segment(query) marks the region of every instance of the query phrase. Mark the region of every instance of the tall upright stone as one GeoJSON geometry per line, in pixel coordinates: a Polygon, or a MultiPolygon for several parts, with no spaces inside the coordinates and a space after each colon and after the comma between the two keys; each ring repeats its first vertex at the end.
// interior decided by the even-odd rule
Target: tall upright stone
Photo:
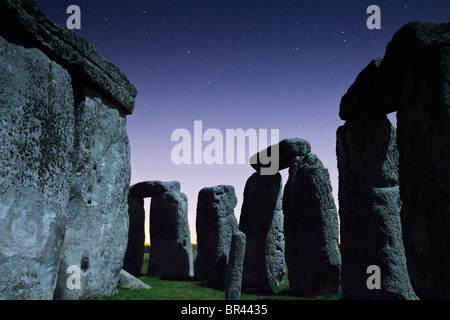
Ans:
{"type": "Polygon", "coordinates": [[[266,287],[279,286],[284,283],[285,271],[285,260],[284,256],[285,246],[285,242],[283,224],[282,199],[283,192],[282,178],[280,173],[271,176],[261,175],[258,171],[248,179],[244,192],[244,199],[241,212],[239,229],[246,235],[246,247],[243,277],[243,287],[266,287]]]}
{"type": "Polygon", "coordinates": [[[227,265],[226,271],[225,290],[225,300],[240,300],[242,285],[243,270],[245,253],[246,249],[246,238],[245,234],[238,230],[233,233],[231,244],[229,257],[229,261],[227,265]]]}
{"type": "Polygon", "coordinates": [[[342,274],[342,293],[344,299],[417,299],[410,283],[402,239],[400,216],[401,201],[399,192],[398,167],[398,153],[396,141],[396,131],[385,115],[372,114],[348,121],[344,126],[338,129],[338,140],[337,147],[339,178],[339,193],[341,232],[342,274]],[[379,266],[381,273],[381,290],[370,290],[366,283],[369,276],[366,271],[371,265],[379,266]]]}
{"type": "Polygon", "coordinates": [[[226,268],[228,261],[232,235],[238,228],[238,224],[234,212],[237,202],[234,186],[230,186],[220,185],[220,186],[204,188],[199,193],[197,207],[196,228],[197,232],[198,252],[194,268],[194,273],[196,280],[205,281],[209,283],[224,284],[226,268]]]}
{"type": "Polygon", "coordinates": [[[150,224],[151,252],[149,260],[147,274],[150,276],[157,276],[166,279],[179,279],[193,276],[193,267],[192,250],[189,226],[188,221],[188,200],[185,194],[177,192],[165,192],[152,198],[150,213],[150,224]]]}
{"type": "Polygon", "coordinates": [[[437,24],[414,21],[402,27],[388,44],[384,58],[373,63],[361,73],[342,100],[340,111],[340,115],[343,120],[354,121],[364,116],[381,115],[397,111],[400,189],[402,203],[401,214],[402,234],[409,275],[414,290],[421,299],[450,299],[450,290],[447,285],[450,281],[450,274],[442,271],[450,269],[450,240],[448,236],[450,229],[450,207],[448,203],[450,188],[449,168],[450,156],[448,148],[449,142],[449,74],[450,41],[448,35],[450,31],[450,23],[437,24]]]}
{"type": "Polygon", "coordinates": [[[128,191],[131,174],[130,163],[130,150],[126,127],[126,121],[117,107],[111,107],[112,102],[87,88],[82,91],[86,98],[77,108],[75,112],[75,125],[76,123],[74,150],[72,155],[73,177],[71,181],[71,197],[67,209],[67,223],[64,244],[62,250],[60,266],[60,278],[55,296],[57,299],[72,300],[114,294],[122,267],[128,239],[128,191]],[[82,290],[70,290],[66,284],[67,268],[72,265],[81,267],[82,290]]]}
{"type": "Polygon", "coordinates": [[[136,277],[141,277],[144,258],[145,244],[145,230],[144,226],[145,222],[145,216],[144,199],[132,196],[128,196],[128,202],[129,226],[127,250],[124,258],[123,269],[127,272],[136,277]]]}
{"type": "Polygon", "coordinates": [[[450,90],[450,23],[444,24],[414,24],[400,31],[394,38],[387,54],[400,54],[405,42],[412,38],[423,46],[420,50],[410,52],[415,55],[414,59],[406,73],[406,79],[403,83],[398,111],[398,141],[400,160],[400,190],[403,203],[401,214],[405,251],[408,261],[408,270],[416,293],[422,299],[450,299],[450,240],[450,90]]]}
{"type": "Polygon", "coordinates": [[[38,49],[11,43],[0,37],[0,146],[0,300],[31,300],[52,299],[57,279],[61,249],[63,244],[67,211],[66,207],[70,196],[70,180],[71,174],[70,147],[73,143],[74,118],[73,114],[74,104],[71,78],[67,71],[58,64],[52,61],[38,49]]]}
{"type": "Polygon", "coordinates": [[[104,58],[88,43],[68,28],[57,25],[48,19],[33,0],[0,0],[0,104],[1,108],[0,151],[0,231],[2,235],[0,242],[0,299],[79,299],[115,293],[126,247],[128,227],[127,198],[130,176],[130,153],[126,127],[126,116],[133,112],[137,91],[120,70],[104,58]],[[80,290],[68,290],[69,267],[80,270],[81,286],[80,290]]]}
{"type": "Polygon", "coordinates": [[[290,167],[289,178],[284,191],[283,206],[285,219],[286,255],[290,290],[295,294],[306,296],[313,296],[338,293],[340,289],[340,275],[341,259],[338,246],[339,229],[338,214],[334,201],[329,173],[315,154],[309,154],[304,157],[298,157],[293,160],[290,167]]]}
{"type": "Polygon", "coordinates": [[[130,187],[128,198],[128,205],[129,227],[127,248],[123,264],[123,269],[132,274],[133,276],[138,277],[141,275],[144,259],[145,241],[145,216],[144,199],[153,197],[169,191],[180,192],[181,186],[178,181],[165,182],[161,181],[144,181],[136,184],[130,187]]]}

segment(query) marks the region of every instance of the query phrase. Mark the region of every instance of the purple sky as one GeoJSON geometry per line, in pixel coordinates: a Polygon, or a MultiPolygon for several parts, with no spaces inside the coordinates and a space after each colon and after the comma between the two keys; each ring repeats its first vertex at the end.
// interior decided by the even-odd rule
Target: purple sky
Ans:
{"type": "MultiPolygon", "coordinates": [[[[309,140],[313,150],[329,170],[337,203],[337,164],[335,152],[336,130],[343,123],[338,116],[340,100],[361,70],[374,58],[383,57],[387,43],[401,26],[410,21],[444,22],[450,20],[450,1],[444,1],[237,1],[197,1],[193,0],[151,1],[85,0],[71,1],[38,0],[41,9],[55,22],[65,26],[68,16],[65,11],[70,4],[77,4],[82,10],[82,29],[77,32],[95,46],[100,54],[117,65],[138,89],[135,113],[127,119],[132,155],[132,184],[147,180],[180,181],[184,192],[189,197],[189,218],[192,241],[196,242],[195,219],[198,193],[203,187],[229,183],[235,187],[239,203],[235,211],[239,219],[244,187],[247,179],[255,171],[248,165],[174,165],[171,160],[171,150],[177,144],[171,141],[172,132],[181,127],[193,132],[194,121],[203,121],[204,130],[217,127],[225,134],[225,129],[280,129],[280,139],[298,137],[309,140]],[[367,7],[375,3],[381,8],[382,30],[370,30],[366,27],[367,7]]],[[[286,170],[282,172],[284,183],[288,178],[286,170]]]]}

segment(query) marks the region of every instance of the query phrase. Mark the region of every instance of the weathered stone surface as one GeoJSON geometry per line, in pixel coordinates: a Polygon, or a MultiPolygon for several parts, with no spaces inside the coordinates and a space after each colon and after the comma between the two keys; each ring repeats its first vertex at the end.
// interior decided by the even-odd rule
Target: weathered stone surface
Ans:
{"type": "Polygon", "coordinates": [[[85,83],[90,82],[94,87],[113,101],[127,114],[131,114],[134,108],[134,103],[137,91],[120,70],[110,62],[102,57],[89,43],[67,28],[58,25],[46,18],[44,14],[38,7],[36,2],[32,0],[1,0],[0,5],[0,17],[2,30],[25,39],[63,65],[68,68],[70,73],[81,73],[85,83]]]}
{"type": "Polygon", "coordinates": [[[417,298],[412,288],[408,274],[402,239],[402,231],[399,215],[401,205],[398,186],[398,152],[396,142],[396,131],[385,115],[373,115],[348,121],[343,127],[338,128],[338,138],[337,149],[339,176],[339,194],[341,234],[342,274],[342,293],[344,299],[413,299],[417,298]],[[381,268],[381,290],[369,290],[366,284],[368,277],[367,268],[373,264],[381,268]]]}
{"type": "Polygon", "coordinates": [[[248,179],[244,192],[244,199],[241,212],[239,229],[246,235],[247,239],[243,276],[243,287],[266,287],[279,286],[284,283],[285,271],[285,261],[284,254],[285,244],[283,224],[282,199],[282,193],[283,187],[281,173],[271,176],[265,176],[257,172],[248,179]]]}
{"type": "Polygon", "coordinates": [[[80,299],[98,296],[112,295],[116,289],[127,245],[129,225],[127,199],[131,174],[130,161],[130,152],[125,119],[116,108],[104,98],[89,89],[84,89],[82,93],[85,98],[75,110],[75,137],[74,148],[71,159],[73,170],[70,189],[70,200],[67,207],[67,221],[64,244],[62,251],[58,283],[54,298],[61,299],[80,299]],[[67,279],[67,268],[72,265],[78,266],[82,269],[81,278],[81,290],[69,290],[66,285],[67,279]]]}
{"type": "MultiPolygon", "coordinates": [[[[295,157],[300,156],[304,156],[311,153],[311,147],[308,141],[298,138],[292,138],[283,140],[275,145],[278,150],[279,154],[279,171],[288,168],[291,162],[295,157]]],[[[260,172],[262,167],[269,167],[270,164],[264,166],[261,162],[261,154],[264,154],[266,157],[271,155],[272,150],[275,146],[270,146],[270,147],[258,153],[251,157],[250,161],[251,165],[256,171],[260,172]]]]}
{"type": "Polygon", "coordinates": [[[290,290],[295,294],[306,296],[313,296],[338,293],[340,289],[340,275],[341,259],[338,246],[339,228],[338,215],[333,196],[329,173],[315,154],[310,154],[304,157],[298,157],[293,160],[289,173],[289,179],[286,185],[283,200],[283,209],[285,217],[286,259],[287,264],[290,290]]]}
{"type": "Polygon", "coordinates": [[[147,198],[151,197],[170,191],[176,192],[180,192],[181,186],[178,181],[167,182],[157,181],[149,181],[145,182],[142,182],[132,186],[130,189],[129,194],[131,196],[141,198],[147,198]]]}
{"type": "Polygon", "coordinates": [[[128,203],[129,226],[128,239],[128,243],[123,265],[123,269],[136,277],[141,276],[144,258],[145,240],[145,228],[144,230],[145,216],[144,199],[128,196],[128,203]]]}
{"type": "Polygon", "coordinates": [[[198,248],[198,253],[194,268],[194,275],[197,280],[215,283],[224,284],[225,278],[226,267],[228,260],[232,235],[238,228],[238,224],[234,214],[234,210],[237,204],[237,200],[234,187],[221,185],[202,189],[199,193],[197,208],[196,224],[198,248]]]}
{"type": "Polygon", "coordinates": [[[119,277],[118,288],[124,289],[143,290],[147,290],[151,289],[151,287],[124,270],[121,270],[119,277]]]}
{"type": "Polygon", "coordinates": [[[446,24],[443,33],[434,36],[439,39],[446,36],[446,44],[432,45],[423,49],[417,55],[408,72],[408,77],[403,86],[403,94],[398,111],[398,142],[400,158],[400,190],[403,203],[401,214],[405,251],[408,262],[409,275],[415,291],[421,299],[450,299],[450,237],[450,98],[450,24],[446,24]]]}
{"type": "Polygon", "coordinates": [[[379,113],[387,114],[398,110],[404,93],[403,88],[404,84],[409,82],[411,74],[410,69],[413,64],[417,63],[418,53],[428,50],[428,48],[448,46],[448,35],[450,27],[450,23],[437,24],[415,21],[404,25],[394,36],[392,40],[387,47],[385,56],[382,61],[378,60],[374,60],[358,77],[342,100],[340,110],[340,117],[344,120],[349,120],[361,116],[362,114],[379,113]]]}
{"type": "Polygon", "coordinates": [[[150,213],[150,224],[151,252],[148,267],[148,275],[171,279],[183,278],[193,276],[193,261],[192,250],[188,220],[188,200],[186,194],[175,192],[166,192],[152,198],[150,213]]]}
{"type": "Polygon", "coordinates": [[[411,282],[418,296],[425,299],[450,299],[450,289],[446,284],[450,282],[450,274],[441,271],[450,269],[450,239],[448,235],[450,229],[449,182],[449,89],[450,23],[437,24],[414,21],[401,28],[394,36],[387,48],[385,56],[376,68],[367,68],[371,70],[360,76],[342,99],[340,116],[345,120],[355,119],[364,115],[397,111],[399,157],[400,187],[402,203],[401,218],[405,250],[411,282]]]}
{"type": "Polygon", "coordinates": [[[245,234],[237,230],[233,234],[231,244],[229,256],[229,261],[227,265],[226,271],[225,290],[225,300],[240,300],[241,291],[242,285],[242,281],[244,261],[245,254],[246,248],[246,238],[245,234]]]}
{"type": "Polygon", "coordinates": [[[60,252],[64,237],[64,229],[66,217],[66,207],[69,197],[69,186],[71,167],[69,155],[70,147],[73,143],[73,113],[74,103],[70,76],[61,66],[51,60],[38,49],[25,47],[11,43],[0,36],[0,213],[0,300],[31,300],[52,299],[57,278],[60,252]]]}

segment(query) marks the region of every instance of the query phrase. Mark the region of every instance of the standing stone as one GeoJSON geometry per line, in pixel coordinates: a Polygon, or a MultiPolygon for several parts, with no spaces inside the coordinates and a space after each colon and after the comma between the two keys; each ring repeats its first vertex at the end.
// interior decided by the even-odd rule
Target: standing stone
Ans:
{"type": "Polygon", "coordinates": [[[289,173],[289,179],[284,192],[283,208],[285,216],[286,255],[290,290],[296,294],[304,296],[312,296],[334,294],[340,291],[340,275],[341,259],[338,246],[339,228],[338,215],[333,196],[329,173],[315,154],[310,154],[304,157],[296,157],[292,163],[289,173]]]}
{"type": "Polygon", "coordinates": [[[285,260],[284,256],[285,244],[283,224],[282,199],[282,193],[283,187],[280,173],[270,176],[261,175],[258,171],[248,179],[244,192],[244,199],[241,213],[239,229],[246,235],[247,239],[243,276],[243,287],[265,287],[280,286],[284,283],[285,271],[285,260]]]}
{"type": "Polygon", "coordinates": [[[144,258],[145,242],[145,228],[144,230],[145,217],[144,198],[129,196],[128,199],[129,228],[127,250],[124,259],[123,269],[137,278],[141,276],[144,258]]]}
{"type": "Polygon", "coordinates": [[[151,252],[148,267],[148,276],[156,276],[167,279],[175,279],[193,276],[193,267],[192,250],[188,220],[188,200],[185,194],[177,192],[166,192],[152,198],[150,213],[150,224],[151,252]]]}
{"type": "Polygon", "coordinates": [[[128,236],[128,243],[124,261],[123,269],[137,277],[141,275],[144,258],[145,242],[145,216],[144,199],[159,195],[169,191],[180,192],[181,186],[178,181],[167,182],[159,181],[146,181],[134,185],[130,187],[128,201],[129,206],[128,213],[130,222],[128,236]]]}
{"type": "Polygon", "coordinates": [[[350,120],[342,127],[338,129],[338,140],[337,147],[339,178],[339,193],[341,232],[342,274],[342,293],[344,299],[413,299],[417,298],[412,288],[408,274],[402,239],[402,231],[399,213],[401,206],[398,183],[398,153],[396,141],[396,131],[385,115],[372,115],[350,120]],[[381,273],[381,290],[369,290],[366,284],[368,278],[367,269],[373,265],[379,266],[381,273]]]}
{"type": "Polygon", "coordinates": [[[69,199],[71,165],[69,152],[73,143],[73,133],[74,121],[73,112],[74,104],[71,78],[65,69],[37,49],[11,43],[0,36],[0,215],[0,300],[52,300],[57,278],[61,248],[63,243],[67,203],[69,199]]]}
{"type": "Polygon", "coordinates": [[[274,150],[279,152],[279,165],[278,172],[289,167],[293,159],[298,156],[305,156],[311,152],[311,147],[310,143],[306,140],[298,138],[292,138],[283,140],[277,144],[266,149],[258,153],[251,157],[250,161],[251,165],[256,171],[260,172],[261,168],[268,167],[272,164],[263,164],[262,158],[269,156],[269,158],[274,150]]]}
{"type": "Polygon", "coordinates": [[[415,291],[421,299],[450,299],[450,96],[450,23],[444,24],[417,24],[399,32],[393,41],[392,53],[397,53],[405,41],[410,38],[420,39],[420,43],[428,44],[415,55],[415,59],[407,73],[407,81],[402,82],[402,95],[398,110],[398,141],[400,160],[400,189],[402,202],[401,217],[403,232],[403,238],[409,273],[415,291]]]}
{"type": "Polygon", "coordinates": [[[194,268],[194,273],[197,280],[212,283],[224,284],[226,268],[228,261],[232,235],[238,228],[238,224],[234,214],[234,210],[237,204],[237,199],[234,186],[227,186],[221,185],[214,187],[204,188],[199,193],[197,208],[196,226],[198,243],[198,253],[194,268]]]}
{"type": "Polygon", "coordinates": [[[128,226],[129,222],[127,201],[131,171],[130,164],[130,151],[126,127],[126,121],[117,108],[111,108],[112,103],[89,89],[84,89],[82,94],[86,97],[75,110],[75,120],[76,124],[74,150],[72,156],[73,175],[71,181],[71,198],[68,205],[68,218],[64,243],[62,250],[58,284],[54,298],[67,300],[82,299],[99,296],[108,296],[114,294],[122,267],[128,239],[128,226]],[[81,267],[81,290],[68,290],[67,285],[67,268],[72,265],[81,267]]]}
{"type": "Polygon", "coordinates": [[[246,238],[245,234],[237,230],[233,234],[231,244],[229,257],[229,261],[226,268],[225,295],[226,300],[240,300],[242,284],[243,269],[246,244],[246,238]]]}

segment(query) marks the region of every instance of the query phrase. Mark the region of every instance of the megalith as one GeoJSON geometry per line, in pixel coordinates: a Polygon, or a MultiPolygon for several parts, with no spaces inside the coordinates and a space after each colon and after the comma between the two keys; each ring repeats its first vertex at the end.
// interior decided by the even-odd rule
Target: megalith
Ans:
{"type": "MultiPolygon", "coordinates": [[[[449,299],[450,290],[447,285],[450,281],[450,274],[441,270],[450,270],[450,240],[448,236],[450,229],[450,207],[448,203],[450,188],[449,168],[450,156],[448,147],[450,138],[449,129],[449,43],[450,23],[437,24],[414,21],[406,25],[399,30],[388,45],[384,58],[372,63],[358,77],[341,101],[340,115],[343,120],[355,122],[362,118],[397,111],[399,179],[400,196],[402,203],[400,212],[402,236],[410,281],[417,296],[422,299],[449,299]]],[[[341,197],[349,198],[344,188],[341,197]]],[[[340,179],[350,179],[340,174],[340,179]]],[[[378,144],[376,140],[366,142],[378,144]]],[[[357,173],[346,173],[351,176],[357,173]]]]}
{"type": "Polygon", "coordinates": [[[197,280],[215,284],[223,285],[225,282],[225,276],[229,255],[232,236],[235,231],[238,230],[238,224],[234,212],[237,202],[234,186],[221,185],[213,187],[209,187],[202,189],[199,193],[197,207],[196,225],[198,248],[198,253],[194,267],[194,275],[197,280]]]}
{"type": "Polygon", "coordinates": [[[292,161],[289,171],[289,179],[285,187],[283,202],[284,219],[286,243],[286,261],[288,270],[289,286],[291,292],[297,295],[308,296],[314,296],[339,293],[340,289],[340,275],[341,259],[338,246],[339,230],[338,214],[332,194],[331,182],[328,171],[316,155],[311,153],[303,157],[297,157],[292,161]]]}
{"type": "Polygon", "coordinates": [[[400,216],[401,203],[399,190],[398,169],[398,153],[396,141],[396,131],[385,115],[371,115],[350,120],[338,130],[338,142],[337,147],[339,178],[339,194],[341,233],[342,277],[342,293],[344,299],[416,299],[408,274],[402,239],[400,216]],[[370,266],[376,266],[380,268],[381,274],[381,290],[370,290],[366,283],[369,276],[367,271],[370,266]]]}
{"type": "Polygon", "coordinates": [[[155,276],[166,279],[181,279],[193,276],[193,262],[191,241],[188,220],[188,200],[186,195],[182,193],[169,191],[156,196],[152,197],[150,213],[150,223],[151,253],[149,259],[147,276],[155,276]]]}
{"type": "Polygon", "coordinates": [[[243,287],[254,287],[261,288],[266,287],[279,286],[284,283],[285,271],[285,241],[284,236],[282,204],[283,188],[281,174],[265,176],[257,172],[250,177],[245,186],[243,203],[241,212],[239,228],[246,236],[246,246],[243,275],[243,287]]]}
{"type": "Polygon", "coordinates": [[[226,269],[225,292],[225,300],[240,300],[242,285],[242,281],[244,261],[245,252],[246,244],[246,238],[245,234],[237,230],[233,234],[231,244],[228,263],[226,269]]]}
{"type": "Polygon", "coordinates": [[[181,186],[178,181],[167,182],[159,181],[145,181],[131,186],[128,195],[128,210],[129,222],[128,243],[124,260],[123,269],[136,277],[141,276],[144,258],[145,240],[145,216],[144,199],[159,195],[166,192],[180,192],[181,186]]]}
{"type": "Polygon", "coordinates": [[[0,259],[2,267],[0,271],[0,299],[80,299],[115,293],[125,252],[128,231],[127,196],[130,177],[130,155],[125,117],[133,112],[136,90],[120,70],[98,54],[94,48],[74,32],[47,19],[33,0],[0,0],[0,103],[2,110],[0,136],[1,161],[0,180],[0,259]],[[79,271],[81,289],[68,290],[68,269],[73,267],[79,271]]]}

